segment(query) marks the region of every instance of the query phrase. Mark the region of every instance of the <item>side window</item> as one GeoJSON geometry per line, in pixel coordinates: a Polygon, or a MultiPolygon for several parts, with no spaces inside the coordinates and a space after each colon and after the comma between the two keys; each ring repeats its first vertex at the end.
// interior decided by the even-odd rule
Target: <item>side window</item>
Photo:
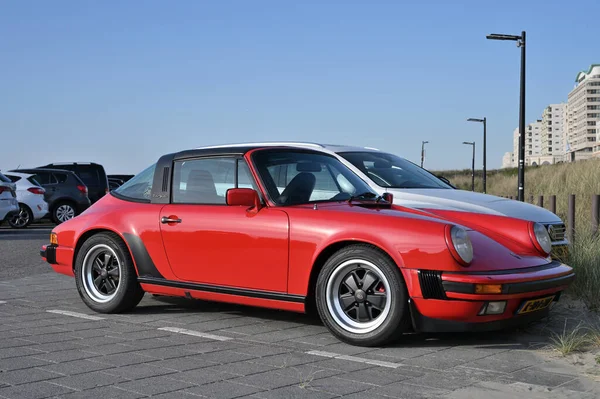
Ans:
{"type": "Polygon", "coordinates": [[[172,203],[198,204],[226,204],[225,196],[228,189],[235,187],[235,180],[236,158],[205,158],[200,159],[181,161],[176,161],[174,165],[174,172],[172,192],[172,203]]]}
{"type": "Polygon", "coordinates": [[[295,177],[301,173],[311,173],[315,178],[315,185],[310,197],[310,201],[317,201],[331,198],[340,192],[338,185],[334,177],[338,173],[328,167],[328,165],[321,163],[319,164],[319,170],[311,170],[310,172],[302,171],[298,171],[298,168],[302,169],[302,163],[294,164],[279,165],[269,168],[272,175],[277,185],[277,188],[280,194],[295,177]]]}
{"type": "Polygon", "coordinates": [[[67,175],[65,174],[60,173],[57,173],[53,174],[58,184],[65,183],[67,180],[67,175]]]}
{"type": "MultiPolygon", "coordinates": [[[[15,183],[19,181],[20,179],[21,181],[21,177],[10,175],[5,175],[11,182],[15,183]]],[[[2,181],[1,179],[0,181],[2,181]]]]}
{"type": "Polygon", "coordinates": [[[37,173],[35,176],[36,180],[37,180],[42,184],[46,184],[44,185],[51,184],[51,173],[37,173]]]}

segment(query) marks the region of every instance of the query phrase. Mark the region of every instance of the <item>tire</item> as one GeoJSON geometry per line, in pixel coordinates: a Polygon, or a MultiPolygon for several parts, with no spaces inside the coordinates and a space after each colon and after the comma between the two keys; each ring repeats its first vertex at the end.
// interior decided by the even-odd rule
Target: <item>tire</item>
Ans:
{"type": "Polygon", "coordinates": [[[327,260],[318,276],[315,293],[317,310],[322,321],[332,334],[344,342],[359,346],[378,346],[390,343],[410,328],[410,318],[408,306],[408,294],[404,280],[397,265],[386,255],[371,245],[357,244],[345,247],[334,254],[327,260]],[[363,291],[363,283],[369,286],[363,291]]]}
{"type": "Polygon", "coordinates": [[[22,229],[28,227],[32,223],[33,219],[33,214],[31,210],[27,205],[23,204],[19,204],[20,211],[17,215],[8,219],[8,222],[11,227],[17,229],[22,229]]]}
{"type": "Polygon", "coordinates": [[[77,216],[77,211],[75,206],[72,202],[66,201],[61,201],[53,208],[52,213],[52,220],[58,225],[77,216]]]}
{"type": "Polygon", "coordinates": [[[82,300],[90,309],[100,313],[119,313],[129,311],[136,307],[145,294],[137,280],[137,276],[129,250],[119,236],[113,233],[99,233],[87,239],[81,247],[76,258],[74,269],[77,289],[82,300]]]}

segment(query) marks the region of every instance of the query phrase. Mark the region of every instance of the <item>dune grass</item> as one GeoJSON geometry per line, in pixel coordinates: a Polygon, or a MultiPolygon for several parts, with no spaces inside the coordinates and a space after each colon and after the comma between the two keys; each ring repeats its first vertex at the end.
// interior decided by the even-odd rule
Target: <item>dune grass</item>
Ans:
{"type": "MultiPolygon", "coordinates": [[[[574,194],[576,198],[575,227],[575,237],[570,253],[569,258],[564,260],[576,270],[577,277],[569,291],[577,297],[582,299],[590,309],[600,310],[600,238],[591,234],[591,213],[592,195],[600,193],[600,158],[573,163],[567,163],[526,168],[525,177],[525,198],[528,202],[533,194],[536,205],[538,196],[544,195],[544,207],[549,208],[549,195],[556,195],[557,201],[556,213],[562,220],[567,221],[568,201],[569,195],[574,194]]],[[[502,196],[516,196],[518,184],[517,168],[487,171],[487,193],[502,196]]],[[[459,189],[471,190],[471,170],[455,171],[434,172],[447,178],[459,189]]],[[[475,183],[475,191],[482,192],[482,171],[476,171],[475,183]]]]}

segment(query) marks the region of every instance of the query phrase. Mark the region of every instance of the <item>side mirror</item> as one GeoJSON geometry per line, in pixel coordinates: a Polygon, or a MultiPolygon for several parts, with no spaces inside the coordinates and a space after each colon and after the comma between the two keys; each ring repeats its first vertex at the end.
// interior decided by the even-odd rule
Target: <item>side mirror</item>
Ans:
{"type": "Polygon", "coordinates": [[[391,205],[393,202],[393,194],[388,192],[385,192],[382,196],[383,200],[390,203],[391,205]]]}
{"type": "Polygon", "coordinates": [[[244,206],[250,208],[256,208],[256,212],[260,207],[260,199],[257,192],[253,189],[247,188],[235,188],[231,189],[228,189],[226,193],[226,204],[229,206],[244,206]]]}

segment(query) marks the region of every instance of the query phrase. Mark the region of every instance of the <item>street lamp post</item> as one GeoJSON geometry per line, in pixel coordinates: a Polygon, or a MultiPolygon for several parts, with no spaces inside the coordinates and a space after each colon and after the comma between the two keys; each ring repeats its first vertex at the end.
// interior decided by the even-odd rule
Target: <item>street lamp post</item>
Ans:
{"type": "Polygon", "coordinates": [[[475,142],[463,142],[463,144],[470,145],[472,146],[472,190],[474,193],[475,183],[474,185],[475,177],[475,142]]]}
{"type": "Polygon", "coordinates": [[[482,118],[484,119],[471,118],[467,119],[467,121],[474,122],[479,122],[483,123],[483,193],[486,193],[486,117],[482,118]]]}
{"type": "Polygon", "coordinates": [[[520,36],[499,34],[491,34],[486,36],[487,39],[494,40],[508,40],[517,42],[517,46],[521,48],[521,60],[520,83],[520,99],[519,122],[520,137],[519,138],[518,171],[518,201],[524,201],[524,185],[525,175],[524,171],[525,165],[525,78],[526,56],[526,32],[523,30],[520,36]]]}
{"type": "Polygon", "coordinates": [[[425,144],[429,143],[427,142],[429,141],[422,141],[421,159],[421,168],[423,168],[424,160],[424,148],[425,144]]]}

